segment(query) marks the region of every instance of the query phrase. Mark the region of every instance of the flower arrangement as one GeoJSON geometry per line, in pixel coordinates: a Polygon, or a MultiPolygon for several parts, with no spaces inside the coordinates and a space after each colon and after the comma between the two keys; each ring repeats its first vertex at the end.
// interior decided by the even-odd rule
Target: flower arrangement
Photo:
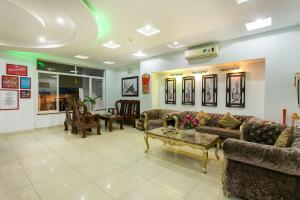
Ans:
{"type": "Polygon", "coordinates": [[[184,120],[183,118],[182,128],[186,129],[190,129],[195,127],[199,125],[200,121],[199,119],[194,117],[190,114],[186,114],[188,115],[185,115],[184,120]]]}

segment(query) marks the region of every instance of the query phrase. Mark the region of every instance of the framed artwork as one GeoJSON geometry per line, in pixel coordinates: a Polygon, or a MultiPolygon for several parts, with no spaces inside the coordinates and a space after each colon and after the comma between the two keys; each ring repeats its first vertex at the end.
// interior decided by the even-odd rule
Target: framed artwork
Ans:
{"type": "Polygon", "coordinates": [[[195,103],[195,78],[194,76],[190,76],[188,77],[183,77],[182,82],[182,104],[185,105],[194,105],[195,103]]]}
{"type": "Polygon", "coordinates": [[[217,76],[216,74],[213,74],[209,75],[203,75],[202,78],[202,105],[205,106],[217,106],[217,76]]]}
{"type": "Polygon", "coordinates": [[[165,83],[165,104],[176,104],[176,78],[166,78],[165,83]]]}
{"type": "Polygon", "coordinates": [[[226,106],[229,107],[233,107],[244,108],[245,106],[245,72],[240,72],[238,73],[228,73],[226,79],[226,106]]]}
{"type": "Polygon", "coordinates": [[[19,77],[15,76],[8,76],[2,75],[2,88],[14,89],[18,89],[19,87],[19,77]]]}
{"type": "Polygon", "coordinates": [[[31,90],[20,90],[20,98],[26,98],[30,99],[31,97],[31,90]]]}
{"type": "Polygon", "coordinates": [[[17,90],[6,90],[0,89],[0,110],[18,110],[19,108],[19,91],[17,90]]]}
{"type": "Polygon", "coordinates": [[[142,93],[145,94],[149,94],[150,88],[150,75],[146,73],[142,75],[142,93]]]}
{"type": "Polygon", "coordinates": [[[122,78],[122,96],[138,96],[138,90],[139,92],[138,83],[138,76],[134,76],[136,77],[132,77],[122,78]]]}
{"type": "Polygon", "coordinates": [[[6,67],[6,74],[9,75],[23,76],[27,76],[28,72],[27,74],[27,66],[18,65],[12,64],[7,64],[6,67]]]}
{"type": "Polygon", "coordinates": [[[20,89],[31,89],[31,78],[29,77],[20,77],[20,89]]]}

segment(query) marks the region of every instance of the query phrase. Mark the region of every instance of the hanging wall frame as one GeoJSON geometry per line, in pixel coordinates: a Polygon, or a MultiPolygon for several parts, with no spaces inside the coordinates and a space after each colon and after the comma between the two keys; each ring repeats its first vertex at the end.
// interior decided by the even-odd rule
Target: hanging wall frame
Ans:
{"type": "Polygon", "coordinates": [[[233,107],[244,108],[245,106],[245,72],[240,72],[236,73],[230,73],[226,74],[226,107],[233,107]]]}
{"type": "Polygon", "coordinates": [[[165,104],[176,104],[176,78],[166,78],[165,83],[165,104]]]}
{"type": "Polygon", "coordinates": [[[217,106],[217,74],[213,74],[209,75],[203,75],[202,78],[202,106],[217,106]]]}
{"type": "Polygon", "coordinates": [[[195,78],[194,76],[191,76],[187,77],[183,77],[182,82],[182,104],[185,105],[195,105],[195,78]]]}

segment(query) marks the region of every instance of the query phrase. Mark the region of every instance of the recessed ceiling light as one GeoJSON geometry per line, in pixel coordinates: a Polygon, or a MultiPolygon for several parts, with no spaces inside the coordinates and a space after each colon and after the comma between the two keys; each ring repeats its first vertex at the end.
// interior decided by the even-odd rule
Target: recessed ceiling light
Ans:
{"type": "Polygon", "coordinates": [[[167,45],[169,48],[175,49],[180,48],[185,46],[177,41],[175,41],[167,45]]]}
{"type": "Polygon", "coordinates": [[[247,2],[249,0],[236,0],[238,4],[241,4],[247,2]]]}
{"type": "Polygon", "coordinates": [[[102,46],[113,49],[120,47],[120,45],[112,41],[108,41],[110,42],[107,42],[103,44],[102,45],[102,46]]]}
{"type": "Polygon", "coordinates": [[[137,57],[143,57],[147,55],[141,51],[139,51],[133,54],[133,55],[137,57]]]}
{"type": "Polygon", "coordinates": [[[40,37],[37,39],[41,42],[45,42],[45,37],[40,37]]]}
{"type": "Polygon", "coordinates": [[[267,17],[269,18],[259,19],[258,20],[251,22],[245,24],[245,25],[248,31],[250,31],[262,28],[267,27],[272,25],[272,19],[271,17],[267,17]]]}
{"type": "Polygon", "coordinates": [[[81,59],[88,59],[90,57],[82,55],[81,55],[77,55],[73,57],[75,57],[81,59]]]}
{"type": "Polygon", "coordinates": [[[156,28],[151,25],[145,25],[145,26],[136,30],[138,32],[146,36],[150,36],[156,34],[160,32],[160,30],[156,28]]]}
{"type": "Polygon", "coordinates": [[[61,17],[57,17],[56,21],[57,21],[58,24],[63,25],[64,23],[64,19],[61,17]]]}
{"type": "Polygon", "coordinates": [[[102,63],[109,65],[111,65],[115,63],[116,62],[110,61],[105,61],[102,63]]]}

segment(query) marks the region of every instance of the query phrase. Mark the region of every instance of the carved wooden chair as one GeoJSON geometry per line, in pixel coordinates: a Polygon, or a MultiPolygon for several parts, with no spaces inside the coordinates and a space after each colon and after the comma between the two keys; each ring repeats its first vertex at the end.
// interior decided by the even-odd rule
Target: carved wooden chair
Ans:
{"type": "Polygon", "coordinates": [[[80,130],[82,133],[82,138],[86,138],[86,131],[96,128],[97,130],[97,135],[99,135],[101,134],[100,130],[101,128],[100,119],[98,118],[93,118],[92,114],[87,111],[87,108],[85,104],[81,103],[77,104],[75,104],[74,109],[74,117],[75,119],[74,124],[75,134],[77,134],[80,130]]]}
{"type": "Polygon", "coordinates": [[[72,126],[71,127],[71,132],[74,133],[74,113],[75,112],[71,113],[73,110],[74,106],[74,102],[70,101],[67,101],[63,104],[65,104],[65,111],[66,117],[64,122],[65,130],[66,132],[68,129],[68,125],[72,126]]]}

